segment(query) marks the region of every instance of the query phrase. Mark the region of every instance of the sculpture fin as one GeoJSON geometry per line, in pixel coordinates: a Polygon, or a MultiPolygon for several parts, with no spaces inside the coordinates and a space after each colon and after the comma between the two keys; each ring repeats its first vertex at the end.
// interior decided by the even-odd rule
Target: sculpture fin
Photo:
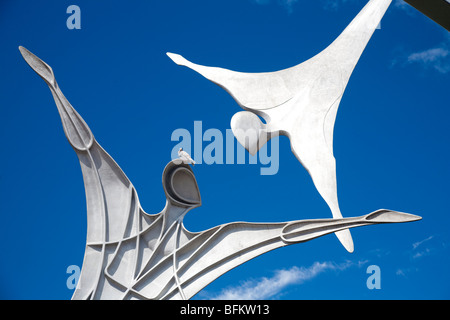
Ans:
{"type": "Polygon", "coordinates": [[[66,136],[71,145],[78,150],[86,150],[90,148],[94,140],[94,136],[88,126],[83,119],[72,106],[60,90],[51,67],[35,55],[25,48],[19,45],[19,49],[23,57],[30,67],[48,84],[58,109],[66,136]]]}
{"type": "Polygon", "coordinates": [[[239,105],[245,109],[268,109],[280,105],[292,98],[294,94],[287,87],[281,74],[283,71],[264,73],[248,73],[238,72],[222,68],[205,66],[196,64],[189,61],[180,55],[172,53],[167,53],[168,57],[172,59],[176,64],[187,67],[197,72],[209,80],[218,85],[230,94],[236,101],[239,105]]]}

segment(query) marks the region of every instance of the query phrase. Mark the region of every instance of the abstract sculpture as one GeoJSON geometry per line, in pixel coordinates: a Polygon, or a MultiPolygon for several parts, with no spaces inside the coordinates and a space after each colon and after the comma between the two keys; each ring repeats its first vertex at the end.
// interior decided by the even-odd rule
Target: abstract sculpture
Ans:
{"type": "MultiPolygon", "coordinates": [[[[137,193],[131,182],[112,158],[97,142],[88,126],[64,96],[56,82],[52,68],[22,46],[18,48],[25,60],[48,85],[56,103],[67,139],[74,149],[80,161],[86,193],[88,226],[85,253],[81,275],[72,299],[189,299],[213,280],[235,267],[255,257],[271,250],[292,244],[304,242],[331,233],[341,233],[349,228],[376,224],[406,222],[421,220],[419,216],[382,209],[361,217],[305,220],[270,223],[231,222],[200,232],[189,232],[183,225],[184,216],[191,210],[201,205],[201,197],[193,171],[189,165],[192,159],[180,151],[180,158],[169,162],[163,171],[162,182],[167,201],[163,210],[156,214],[148,214],[141,208],[137,193]]],[[[332,85],[330,90],[341,94],[333,104],[333,115],[343,90],[340,82],[332,85]]],[[[310,93],[320,89],[321,79],[308,92],[311,99],[317,99],[310,93]]],[[[245,113],[237,121],[237,126],[244,125],[247,117],[252,115],[245,113]]],[[[332,123],[335,117],[327,118],[328,128],[332,123]]],[[[289,99],[297,102],[306,97],[289,99]]],[[[268,129],[266,134],[273,133],[272,129],[268,129]]]]}
{"type": "MultiPolygon", "coordinates": [[[[333,155],[333,130],[338,107],[351,74],[368,42],[390,4],[392,0],[371,0],[335,41],[318,55],[296,66],[280,71],[268,73],[242,73],[214,67],[207,67],[191,63],[178,54],[167,53],[169,57],[177,64],[189,67],[226,90],[245,111],[236,113],[231,120],[231,127],[236,138],[251,154],[255,154],[270,138],[280,135],[289,136],[292,151],[311,176],[316,188],[330,208],[334,218],[342,218],[338,203],[335,159],[333,155]],[[264,118],[265,125],[257,116],[264,118]]],[[[350,253],[355,248],[349,231],[345,230],[335,234],[350,253]]]]}

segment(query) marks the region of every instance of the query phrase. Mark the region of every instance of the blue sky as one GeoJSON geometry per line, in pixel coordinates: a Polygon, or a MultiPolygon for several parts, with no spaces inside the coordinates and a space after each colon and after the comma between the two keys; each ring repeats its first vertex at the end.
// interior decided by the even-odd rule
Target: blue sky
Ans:
{"type": "MultiPolygon", "coordinates": [[[[5,0],[0,3],[1,72],[0,91],[2,157],[0,161],[0,242],[2,257],[0,265],[0,299],[70,299],[74,291],[67,288],[68,266],[82,266],[86,233],[86,213],[84,187],[77,157],[65,138],[56,108],[47,86],[24,62],[17,47],[21,44],[52,66],[61,90],[90,126],[97,140],[118,163],[136,187],[144,211],[157,214],[163,207],[165,200],[161,182],[162,171],[177,143],[170,138],[176,129],[185,129],[194,134],[194,121],[202,121],[202,130],[217,129],[225,135],[233,114],[241,110],[227,93],[191,70],[177,66],[164,54],[168,51],[178,53],[197,63],[248,72],[274,71],[295,65],[315,55],[334,40],[365,4],[367,0],[311,1],[302,0],[94,1],[41,1],[5,0]],[[74,3],[81,8],[81,30],[68,30],[66,8],[74,3]]],[[[401,1],[394,0],[354,71],[339,108],[334,135],[334,152],[337,163],[338,191],[343,216],[358,216],[383,208],[421,215],[424,219],[418,222],[357,228],[352,230],[355,252],[348,254],[333,235],[269,252],[227,273],[200,292],[194,299],[450,299],[449,177],[449,116],[450,37],[448,32],[401,1]],[[377,265],[381,273],[381,289],[367,289],[367,267],[377,265]]],[[[288,139],[282,136],[279,141],[279,166],[276,175],[260,175],[261,164],[198,164],[194,169],[202,196],[202,206],[186,215],[185,224],[190,231],[198,231],[232,221],[270,222],[331,217],[330,211],[315,189],[309,176],[291,152],[288,139]]]]}

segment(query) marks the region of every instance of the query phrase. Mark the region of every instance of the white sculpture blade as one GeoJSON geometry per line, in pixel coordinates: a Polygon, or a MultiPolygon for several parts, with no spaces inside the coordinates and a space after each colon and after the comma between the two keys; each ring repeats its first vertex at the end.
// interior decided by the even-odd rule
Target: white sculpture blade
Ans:
{"type": "Polygon", "coordinates": [[[19,45],[19,49],[24,59],[35,72],[46,82],[50,89],[58,109],[62,121],[65,134],[72,146],[78,150],[88,150],[93,143],[94,138],[88,126],[83,119],[72,106],[61,91],[56,81],[52,68],[47,64],[25,48],[19,45]]]}
{"type": "MultiPolygon", "coordinates": [[[[338,107],[352,72],[372,35],[384,15],[392,0],[371,0],[333,43],[314,57],[296,66],[280,71],[264,73],[243,73],[215,67],[210,67],[194,64],[178,54],[166,53],[177,64],[191,68],[227,91],[245,111],[236,113],[232,118],[231,127],[238,141],[252,154],[256,153],[270,138],[281,134],[290,137],[292,151],[311,176],[315,186],[330,208],[334,218],[342,218],[338,203],[335,160],[333,154],[333,130],[338,107]],[[257,131],[256,138],[246,143],[246,132],[249,128],[257,131]],[[256,115],[263,117],[267,124],[262,123],[256,115]]],[[[340,241],[349,252],[355,250],[349,230],[336,233],[340,241]]]]}

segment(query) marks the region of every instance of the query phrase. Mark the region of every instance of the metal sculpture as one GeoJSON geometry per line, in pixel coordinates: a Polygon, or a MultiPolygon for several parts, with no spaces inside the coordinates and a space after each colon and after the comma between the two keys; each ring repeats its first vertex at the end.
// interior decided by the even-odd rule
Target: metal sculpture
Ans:
{"type": "MultiPolygon", "coordinates": [[[[213,280],[235,267],[263,253],[292,244],[301,243],[331,233],[344,234],[349,228],[377,224],[407,222],[421,220],[420,216],[383,209],[359,217],[347,218],[338,217],[334,206],[335,218],[266,223],[231,222],[200,232],[189,232],[183,224],[184,216],[191,210],[201,205],[201,196],[194,173],[190,165],[196,163],[181,149],[179,153],[180,158],[169,162],[163,171],[162,183],[167,201],[164,209],[156,214],[148,214],[141,207],[136,189],[114,160],[98,143],[89,127],[64,96],[57,83],[52,68],[25,48],[19,47],[21,54],[29,65],[49,86],[61,118],[66,137],[79,158],[86,193],[88,226],[85,253],[81,275],[72,299],[189,299],[213,280]]],[[[304,132],[312,141],[299,142],[300,150],[311,148],[309,144],[320,137],[322,142],[321,148],[328,150],[327,161],[335,160],[330,155],[331,132],[338,104],[350,72],[356,62],[349,59],[345,68],[330,78],[325,77],[330,67],[322,66],[320,55],[298,70],[303,70],[305,75],[315,73],[315,79],[295,84],[307,88],[299,94],[292,94],[275,79],[290,79],[294,85],[296,69],[270,76],[270,81],[264,84],[266,77],[258,78],[256,83],[244,74],[238,75],[248,84],[255,85],[256,95],[263,94],[259,110],[245,96],[237,98],[246,108],[272,116],[266,126],[260,124],[267,136],[283,132],[290,120],[284,117],[278,110],[287,109],[285,115],[297,114],[293,107],[299,106],[308,111],[311,105],[321,107],[316,117],[304,115],[313,123],[305,125],[312,130],[304,132]],[[317,123],[327,129],[323,137],[316,127],[317,123]],[[278,94],[274,96],[263,93],[265,89],[278,94]],[[330,95],[319,93],[328,88],[330,95]],[[323,69],[313,72],[318,65],[323,69]]],[[[325,194],[331,197],[331,205],[335,201],[333,194],[335,188],[333,172],[326,166],[313,164],[314,156],[301,157],[313,175],[320,169],[327,170],[315,182],[330,179],[325,194]]],[[[382,9],[372,4],[384,4],[389,1],[372,1],[360,20],[369,14],[371,27],[379,20],[382,9]]],[[[254,128],[254,115],[248,111],[237,115],[234,122],[234,129],[245,127],[248,121],[253,122],[249,127],[254,128]]],[[[353,248],[347,240],[343,240],[348,250],[353,248]]],[[[363,23],[358,22],[351,25],[351,30],[363,23]]],[[[370,30],[357,39],[366,38],[370,30]]],[[[334,56],[330,48],[326,57],[334,56]]],[[[339,40],[335,46],[343,47],[339,40]]],[[[294,128],[292,139],[297,134],[294,128]]],[[[339,39],[350,39],[348,35],[339,39]]],[[[295,127],[293,121],[289,126],[295,127]]]]}
{"type": "MultiPolygon", "coordinates": [[[[177,54],[167,53],[172,60],[179,65],[188,67],[225,89],[245,111],[236,113],[231,120],[231,127],[237,140],[253,155],[270,139],[279,135],[289,136],[292,152],[309,173],[317,190],[328,205],[334,218],[342,218],[337,195],[336,164],[333,152],[333,131],[338,108],[351,74],[372,35],[390,4],[392,0],[371,0],[333,43],[314,57],[296,66],[281,71],[265,73],[242,73],[215,67],[208,67],[195,64],[177,54]],[[258,116],[262,117],[266,123],[262,122],[258,116]]],[[[336,234],[343,245],[349,252],[353,252],[354,247],[351,235],[347,229],[336,234]]]]}

